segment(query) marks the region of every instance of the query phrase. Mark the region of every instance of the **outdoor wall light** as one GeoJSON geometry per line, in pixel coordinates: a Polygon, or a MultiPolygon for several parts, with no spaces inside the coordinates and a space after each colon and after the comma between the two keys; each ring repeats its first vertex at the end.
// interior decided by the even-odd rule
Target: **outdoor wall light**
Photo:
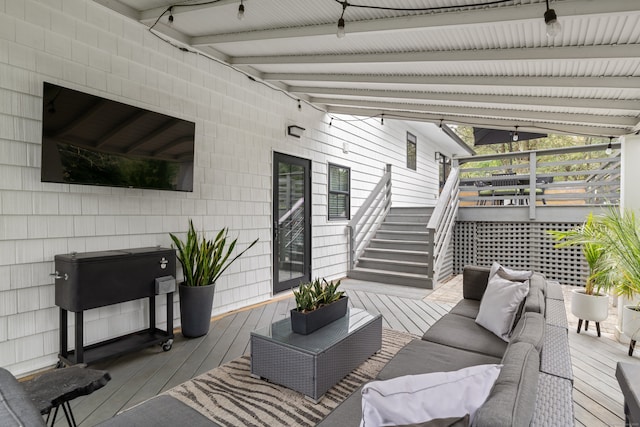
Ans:
{"type": "Polygon", "coordinates": [[[287,127],[287,135],[292,136],[298,138],[300,138],[305,130],[306,129],[296,125],[291,125],[287,127]]]}

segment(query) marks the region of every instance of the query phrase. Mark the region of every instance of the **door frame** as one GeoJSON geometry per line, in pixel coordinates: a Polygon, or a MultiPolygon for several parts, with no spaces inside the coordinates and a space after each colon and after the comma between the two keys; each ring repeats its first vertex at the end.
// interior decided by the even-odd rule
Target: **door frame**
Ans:
{"type": "Polygon", "coordinates": [[[311,160],[278,152],[273,151],[272,184],[272,235],[273,269],[272,276],[273,284],[272,288],[274,294],[285,291],[298,286],[301,282],[311,281],[311,274],[312,256],[311,247],[312,227],[311,172],[312,165],[311,160]],[[279,247],[277,235],[278,223],[278,201],[277,194],[279,187],[279,175],[278,166],[280,162],[285,162],[296,165],[302,166],[304,170],[304,197],[305,203],[304,220],[305,224],[304,237],[304,249],[303,276],[282,282],[281,283],[279,277],[279,247]]]}

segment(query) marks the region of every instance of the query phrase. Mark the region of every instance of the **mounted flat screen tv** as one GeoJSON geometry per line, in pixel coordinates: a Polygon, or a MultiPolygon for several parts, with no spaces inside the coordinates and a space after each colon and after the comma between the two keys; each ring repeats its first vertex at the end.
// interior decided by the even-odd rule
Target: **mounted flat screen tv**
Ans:
{"type": "Polygon", "coordinates": [[[48,182],[165,190],[184,191],[193,191],[193,174],[195,123],[45,82],[43,96],[42,162],[41,181],[48,182]]]}

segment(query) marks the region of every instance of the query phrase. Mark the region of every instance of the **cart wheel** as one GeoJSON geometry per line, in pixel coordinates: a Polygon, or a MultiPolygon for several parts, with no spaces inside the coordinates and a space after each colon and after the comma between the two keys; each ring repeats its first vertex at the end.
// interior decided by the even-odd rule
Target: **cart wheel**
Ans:
{"type": "Polygon", "coordinates": [[[164,352],[171,350],[172,346],[173,340],[169,340],[161,344],[163,351],[166,351],[164,352]]]}

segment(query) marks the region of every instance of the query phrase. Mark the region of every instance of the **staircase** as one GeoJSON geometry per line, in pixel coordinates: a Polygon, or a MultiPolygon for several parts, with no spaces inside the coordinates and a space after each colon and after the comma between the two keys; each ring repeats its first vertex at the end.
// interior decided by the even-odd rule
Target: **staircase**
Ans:
{"type": "Polygon", "coordinates": [[[377,231],[375,236],[364,250],[353,269],[348,273],[348,277],[362,280],[432,289],[432,280],[427,275],[428,235],[426,227],[434,208],[423,207],[410,207],[396,208],[392,207],[377,231]]]}

